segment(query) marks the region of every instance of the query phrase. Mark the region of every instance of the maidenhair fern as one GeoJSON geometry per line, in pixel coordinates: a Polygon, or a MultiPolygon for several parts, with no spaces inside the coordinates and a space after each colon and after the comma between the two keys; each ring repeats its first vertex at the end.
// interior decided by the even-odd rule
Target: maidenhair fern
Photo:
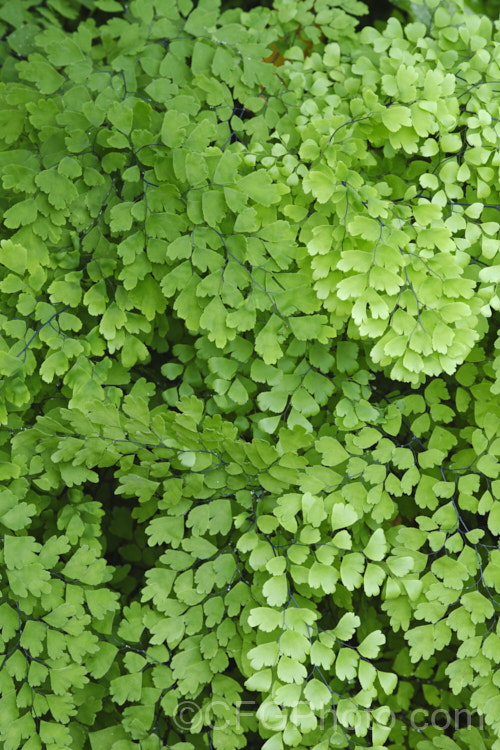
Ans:
{"type": "Polygon", "coordinates": [[[202,750],[356,747],[428,750],[500,747],[500,550],[500,371],[499,300],[500,26],[487,18],[432,0],[405,26],[394,16],[383,27],[359,26],[367,7],[356,0],[275,0],[274,9],[222,10],[217,0],[68,1],[50,0],[44,5],[2,3],[0,94],[0,426],[0,743],[4,750],[202,750]]]}

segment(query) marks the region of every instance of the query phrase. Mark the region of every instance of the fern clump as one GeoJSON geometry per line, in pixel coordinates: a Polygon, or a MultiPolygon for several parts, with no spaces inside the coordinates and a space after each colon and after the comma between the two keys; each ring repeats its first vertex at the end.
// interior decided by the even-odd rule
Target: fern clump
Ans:
{"type": "Polygon", "coordinates": [[[227,750],[246,747],[285,748],[500,749],[499,611],[500,581],[500,340],[499,137],[500,25],[455,3],[412,3],[413,20],[404,24],[395,16],[375,28],[361,22],[368,8],[356,0],[275,0],[274,8],[223,9],[217,0],[132,0],[127,6],[112,0],[49,0],[44,5],[1,4],[0,253],[0,745],[6,750],[227,750]]]}

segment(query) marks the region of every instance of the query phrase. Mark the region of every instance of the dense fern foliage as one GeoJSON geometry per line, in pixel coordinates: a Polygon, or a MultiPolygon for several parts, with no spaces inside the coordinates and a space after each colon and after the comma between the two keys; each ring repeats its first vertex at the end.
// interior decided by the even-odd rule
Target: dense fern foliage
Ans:
{"type": "Polygon", "coordinates": [[[0,744],[3,750],[208,750],[354,747],[429,750],[500,750],[500,470],[500,181],[500,23],[448,2],[400,3],[398,13],[373,25],[367,6],[356,0],[278,0],[245,11],[213,0],[94,0],[1,3],[0,146],[0,744]]]}

